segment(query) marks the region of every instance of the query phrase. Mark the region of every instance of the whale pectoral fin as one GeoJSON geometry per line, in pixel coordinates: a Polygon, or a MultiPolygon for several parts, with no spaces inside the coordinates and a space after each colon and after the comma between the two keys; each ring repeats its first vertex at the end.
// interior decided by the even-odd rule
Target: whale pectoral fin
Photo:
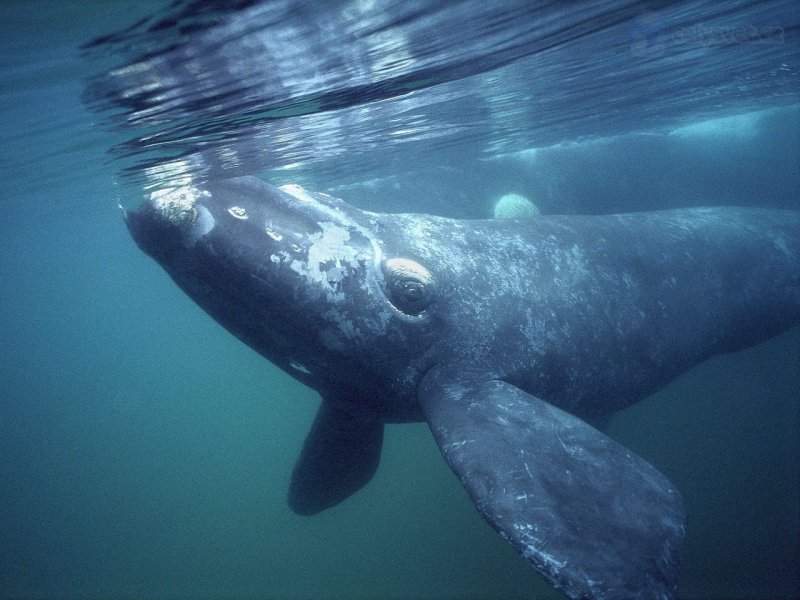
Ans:
{"type": "Polygon", "coordinates": [[[372,478],[379,464],[383,435],[383,423],[374,420],[359,418],[337,409],[323,401],[318,411],[293,472],[289,491],[288,502],[291,509],[298,514],[311,515],[336,505],[360,489],[372,478]]]}
{"type": "Polygon", "coordinates": [[[419,400],[439,448],[484,518],[524,556],[545,579],[572,599],[666,599],[675,598],[679,547],[683,536],[684,510],[680,494],[661,473],[641,458],[577,418],[505,382],[493,380],[471,386],[431,376],[422,384],[419,400]]]}

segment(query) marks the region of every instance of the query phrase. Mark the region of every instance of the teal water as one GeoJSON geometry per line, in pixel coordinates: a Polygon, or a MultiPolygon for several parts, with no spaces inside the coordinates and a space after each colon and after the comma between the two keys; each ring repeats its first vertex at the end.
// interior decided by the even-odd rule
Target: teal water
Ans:
{"type": "MultiPolygon", "coordinates": [[[[95,36],[127,26],[154,8],[144,3],[41,2],[0,4],[0,106],[3,114],[0,189],[0,598],[398,598],[559,598],[480,517],[438,453],[425,424],[388,427],[381,466],[373,482],[347,502],[312,519],[293,515],[284,502],[291,470],[319,399],[230,336],[194,305],[130,239],[116,205],[137,203],[142,190],[119,179],[120,161],[110,161],[107,150],[126,136],[109,130],[80,101],[85,79],[98,69],[81,57],[78,47],[95,36]]],[[[689,512],[681,582],[681,599],[784,599],[800,597],[800,443],[800,330],[795,329],[765,344],[706,362],[647,400],[614,417],[608,433],[655,464],[682,490],[689,512]]],[[[743,203],[799,207],[797,106],[754,118],[755,130],[711,131],[680,145],[674,137],[623,137],[602,146],[562,147],[490,162],[443,157],[439,165],[425,157],[424,181],[414,174],[362,183],[353,174],[325,186],[357,204],[386,209],[404,199],[407,209],[488,215],[497,193],[515,190],[537,196],[543,208],[594,211],[663,205],[676,187],[681,193],[675,204],[694,204],[736,193],[743,203]],[[676,165],[700,162],[705,147],[714,157],[698,172],[676,165]],[[658,188],[658,194],[644,199],[640,190],[658,188]]]]}

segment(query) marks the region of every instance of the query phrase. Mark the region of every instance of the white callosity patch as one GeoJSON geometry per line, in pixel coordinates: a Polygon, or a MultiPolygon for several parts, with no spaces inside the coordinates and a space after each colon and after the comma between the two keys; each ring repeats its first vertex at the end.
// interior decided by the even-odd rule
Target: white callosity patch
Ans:
{"type": "Polygon", "coordinates": [[[192,187],[186,186],[175,188],[169,188],[152,192],[149,199],[150,205],[164,220],[180,228],[184,233],[184,244],[188,247],[194,246],[195,242],[214,228],[215,221],[210,212],[202,205],[198,205],[199,199],[210,197],[210,192],[192,187]]]}
{"type": "Polygon", "coordinates": [[[169,188],[152,192],[149,199],[151,205],[160,215],[165,220],[183,229],[187,229],[193,225],[198,215],[195,206],[200,198],[210,196],[209,191],[202,191],[193,187],[169,188]]]}
{"type": "MultiPolygon", "coordinates": [[[[328,308],[321,316],[332,325],[319,332],[321,344],[327,348],[338,351],[367,336],[382,335],[393,317],[392,309],[382,300],[380,264],[384,257],[379,242],[374,238],[372,229],[353,221],[336,205],[338,201],[325,194],[308,191],[297,185],[281,185],[281,190],[299,202],[312,204],[315,212],[325,219],[318,224],[322,231],[306,239],[307,255],[303,258],[284,252],[274,254],[269,258],[274,262],[285,262],[294,271],[306,279],[311,294],[328,302],[328,308]],[[359,285],[366,299],[376,299],[370,311],[362,308],[355,312],[349,309],[347,294],[343,281],[352,276],[351,283],[359,285]],[[371,250],[359,250],[356,244],[351,244],[354,233],[369,241],[371,250]]],[[[301,248],[293,243],[290,247],[293,254],[300,254],[301,248]]],[[[267,223],[267,236],[277,239],[267,223]]]]}
{"type": "Polygon", "coordinates": [[[347,243],[350,238],[350,232],[343,227],[332,223],[323,222],[318,224],[323,231],[309,236],[309,243],[307,261],[295,259],[291,261],[290,266],[293,270],[308,280],[314,288],[323,292],[328,302],[336,304],[344,300],[344,295],[340,287],[341,281],[347,277],[351,271],[359,267],[359,254],[357,250],[347,243]]]}
{"type": "Polygon", "coordinates": [[[246,220],[249,218],[245,209],[241,207],[237,206],[232,206],[228,208],[228,213],[233,217],[240,220],[246,220]]]}
{"type": "Polygon", "coordinates": [[[319,192],[311,192],[295,184],[287,184],[279,187],[280,190],[288,194],[295,199],[305,203],[313,203],[316,211],[329,217],[331,223],[346,227],[358,232],[371,242],[373,253],[372,259],[375,266],[379,265],[382,259],[382,251],[377,243],[373,238],[371,230],[351,221],[345,214],[343,214],[340,208],[328,205],[329,202],[335,199],[327,194],[319,192]]]}

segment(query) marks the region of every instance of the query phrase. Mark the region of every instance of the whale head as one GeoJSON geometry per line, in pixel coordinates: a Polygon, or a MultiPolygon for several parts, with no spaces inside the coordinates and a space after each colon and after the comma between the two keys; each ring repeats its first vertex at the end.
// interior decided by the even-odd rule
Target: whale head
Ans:
{"type": "Polygon", "coordinates": [[[381,403],[388,397],[408,397],[412,405],[414,373],[424,368],[397,348],[407,347],[411,353],[418,346],[410,340],[428,320],[428,309],[433,300],[434,278],[425,267],[407,258],[387,255],[375,233],[375,215],[357,209],[327,195],[308,192],[297,186],[276,187],[249,177],[154,192],[139,209],[125,213],[125,221],[136,243],[168,272],[175,282],[200,306],[228,330],[277,365],[323,394],[375,398],[375,390],[385,385],[387,365],[395,364],[407,374],[393,378],[395,389],[382,392],[381,403]],[[369,387],[372,393],[349,389],[355,385],[369,387]]]}

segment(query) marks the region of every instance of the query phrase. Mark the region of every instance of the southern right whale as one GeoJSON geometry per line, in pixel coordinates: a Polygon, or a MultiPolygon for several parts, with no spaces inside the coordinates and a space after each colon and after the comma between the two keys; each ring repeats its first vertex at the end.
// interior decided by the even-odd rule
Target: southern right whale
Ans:
{"type": "Polygon", "coordinates": [[[293,473],[288,502],[297,513],[312,514],[333,506],[365,485],[378,467],[384,424],[426,420],[446,460],[480,512],[551,584],[573,599],[675,599],[679,552],[686,514],[679,492],[656,468],[585,422],[633,404],[708,357],[761,342],[800,322],[800,212],[763,209],[709,208],[599,216],[542,216],[527,220],[464,221],[424,215],[388,215],[362,211],[332,197],[291,186],[279,188],[249,177],[154,192],[142,207],[124,216],[138,247],[154,258],[192,299],[239,339],[321,394],[323,401],[293,473]]]}

